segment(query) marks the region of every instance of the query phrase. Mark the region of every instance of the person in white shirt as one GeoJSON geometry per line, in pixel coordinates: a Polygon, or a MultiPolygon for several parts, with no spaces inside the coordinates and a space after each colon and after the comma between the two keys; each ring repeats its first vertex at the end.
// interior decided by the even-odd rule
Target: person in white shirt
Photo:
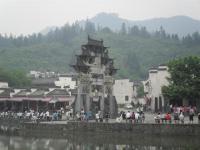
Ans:
{"type": "Polygon", "coordinates": [[[135,122],[138,123],[140,118],[140,115],[137,111],[135,114],[135,122]]]}
{"type": "Polygon", "coordinates": [[[29,119],[30,119],[31,113],[29,112],[26,113],[26,118],[29,119]]]}
{"type": "Polygon", "coordinates": [[[85,120],[84,119],[85,113],[84,109],[81,109],[81,114],[80,118],[81,116],[81,121],[85,120]]]}
{"type": "Polygon", "coordinates": [[[44,113],[42,111],[40,114],[40,119],[44,119],[44,113]]]}
{"type": "Polygon", "coordinates": [[[160,123],[161,118],[161,114],[159,112],[156,117],[154,117],[156,123],[160,123]]]}
{"type": "Polygon", "coordinates": [[[46,112],[47,121],[50,121],[50,115],[48,109],[46,112]]]}
{"type": "Polygon", "coordinates": [[[66,120],[70,120],[70,111],[66,111],[66,120]]]}
{"type": "Polygon", "coordinates": [[[77,122],[78,121],[82,120],[81,119],[80,112],[77,112],[76,115],[77,122]]]}
{"type": "Polygon", "coordinates": [[[96,118],[96,122],[99,122],[99,113],[96,113],[95,118],[96,118]]]}
{"type": "Polygon", "coordinates": [[[179,116],[180,121],[183,125],[184,123],[184,116],[182,110],[179,116]]]}
{"type": "Polygon", "coordinates": [[[129,110],[126,114],[126,123],[128,119],[129,121],[131,118],[131,114],[129,110]]]}

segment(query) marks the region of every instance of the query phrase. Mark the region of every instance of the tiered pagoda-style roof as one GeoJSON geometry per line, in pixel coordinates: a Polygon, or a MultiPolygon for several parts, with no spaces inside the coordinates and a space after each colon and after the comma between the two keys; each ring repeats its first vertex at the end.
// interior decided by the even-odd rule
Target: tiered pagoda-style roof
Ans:
{"type": "Polygon", "coordinates": [[[103,40],[101,39],[102,40],[98,40],[90,38],[89,34],[88,36],[88,40],[87,44],[81,45],[84,46],[93,46],[97,47],[108,48],[103,45],[103,40]]]}
{"type": "Polygon", "coordinates": [[[117,69],[114,68],[113,62],[113,58],[111,58],[108,56],[108,52],[107,48],[109,47],[105,47],[103,44],[103,40],[95,40],[91,38],[88,35],[88,40],[87,44],[81,46],[82,52],[80,55],[76,55],[76,64],[72,65],[71,66],[78,72],[87,73],[91,72],[91,69],[90,69],[95,60],[96,57],[100,57],[101,59],[100,65],[105,65],[108,71],[106,72],[109,72],[108,75],[112,75],[116,73],[117,69]]]}
{"type": "Polygon", "coordinates": [[[103,41],[102,38],[99,42],[99,40],[91,39],[89,35],[88,36],[88,41],[87,45],[89,45],[100,46],[101,47],[105,45],[103,45],[103,41]]]}

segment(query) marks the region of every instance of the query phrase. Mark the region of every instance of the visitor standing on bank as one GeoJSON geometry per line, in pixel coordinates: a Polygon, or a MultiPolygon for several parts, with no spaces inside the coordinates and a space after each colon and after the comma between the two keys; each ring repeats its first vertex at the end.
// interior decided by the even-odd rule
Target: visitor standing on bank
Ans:
{"type": "Polygon", "coordinates": [[[181,109],[179,117],[181,123],[184,124],[184,115],[181,109]]]}
{"type": "Polygon", "coordinates": [[[189,113],[189,119],[190,123],[193,123],[194,111],[195,110],[191,107],[190,106],[189,113]]]}

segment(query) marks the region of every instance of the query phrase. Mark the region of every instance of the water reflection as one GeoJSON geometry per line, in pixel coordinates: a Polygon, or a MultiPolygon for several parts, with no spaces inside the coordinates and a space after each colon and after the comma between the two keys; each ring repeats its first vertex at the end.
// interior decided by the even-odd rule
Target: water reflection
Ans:
{"type": "Polygon", "coordinates": [[[148,142],[136,139],[135,140],[126,139],[122,139],[127,141],[121,141],[119,145],[117,141],[113,142],[113,140],[108,140],[104,142],[102,141],[83,140],[79,139],[77,140],[76,141],[77,137],[73,137],[68,139],[55,139],[33,138],[14,137],[8,136],[0,136],[0,150],[199,150],[200,148],[200,144],[198,144],[198,138],[189,138],[191,137],[183,138],[162,138],[162,140],[151,140],[148,142]],[[174,142],[169,143],[171,142],[170,141],[176,141],[174,142]],[[166,144],[165,142],[166,139],[166,144]]]}

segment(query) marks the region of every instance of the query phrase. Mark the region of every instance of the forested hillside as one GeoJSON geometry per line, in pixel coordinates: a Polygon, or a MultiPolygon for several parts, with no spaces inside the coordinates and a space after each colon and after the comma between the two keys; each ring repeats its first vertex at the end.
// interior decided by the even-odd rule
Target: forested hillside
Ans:
{"type": "Polygon", "coordinates": [[[53,71],[66,72],[73,71],[69,64],[74,63],[75,58],[75,54],[80,53],[80,47],[87,42],[87,36],[89,33],[92,38],[103,39],[105,46],[108,46],[111,57],[115,58],[115,66],[120,69],[116,77],[136,79],[142,79],[146,77],[148,68],[165,63],[177,57],[192,55],[200,55],[200,34],[197,32],[191,35],[189,35],[180,39],[177,35],[168,35],[162,27],[154,33],[150,33],[143,27],[134,26],[127,29],[123,23],[120,32],[114,32],[108,28],[95,27],[91,22],[86,22],[85,29],[81,28],[77,23],[72,25],[66,25],[61,28],[58,28],[45,35],[39,34],[35,34],[28,36],[23,36],[15,37],[11,35],[0,35],[0,67],[8,69],[16,69],[28,71],[31,70],[39,70],[43,71],[48,69],[53,71]]]}

